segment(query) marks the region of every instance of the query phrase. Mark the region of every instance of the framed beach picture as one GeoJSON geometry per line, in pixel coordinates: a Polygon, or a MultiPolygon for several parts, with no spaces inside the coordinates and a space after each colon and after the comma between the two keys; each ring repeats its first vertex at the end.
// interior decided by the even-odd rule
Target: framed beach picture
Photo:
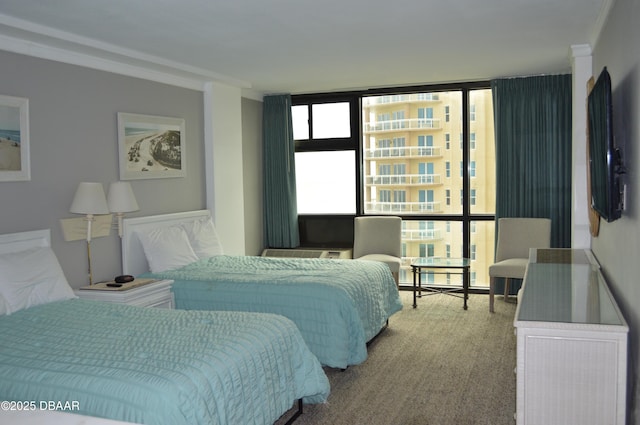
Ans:
{"type": "Polygon", "coordinates": [[[28,99],[8,96],[0,95],[0,182],[13,181],[25,181],[30,179],[29,133],[28,104],[28,99]]]}
{"type": "Polygon", "coordinates": [[[185,127],[185,119],[124,113],[118,113],[118,136],[120,179],[125,180],[182,177],[186,176],[185,127]]]}

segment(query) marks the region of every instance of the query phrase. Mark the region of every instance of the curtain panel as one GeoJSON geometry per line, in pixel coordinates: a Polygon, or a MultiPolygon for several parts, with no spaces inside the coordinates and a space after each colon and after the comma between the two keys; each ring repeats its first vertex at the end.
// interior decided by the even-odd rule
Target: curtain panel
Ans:
{"type": "Polygon", "coordinates": [[[276,248],[294,248],[299,246],[299,239],[295,171],[295,149],[293,137],[291,110],[291,95],[274,95],[264,97],[263,110],[263,154],[264,176],[264,216],[265,242],[267,247],[276,248]]]}
{"type": "Polygon", "coordinates": [[[572,158],[572,96],[571,75],[556,75],[495,80],[491,82],[494,108],[496,155],[496,220],[501,217],[546,217],[552,220],[551,247],[570,247],[571,237],[572,158]]]}
{"type": "MultiPolygon", "coordinates": [[[[493,98],[496,153],[496,221],[502,217],[546,217],[552,219],[551,246],[559,248],[570,247],[571,241],[572,159],[572,75],[554,75],[493,80],[491,84],[493,98]]],[[[520,286],[516,284],[511,291],[515,292],[520,286]]]]}

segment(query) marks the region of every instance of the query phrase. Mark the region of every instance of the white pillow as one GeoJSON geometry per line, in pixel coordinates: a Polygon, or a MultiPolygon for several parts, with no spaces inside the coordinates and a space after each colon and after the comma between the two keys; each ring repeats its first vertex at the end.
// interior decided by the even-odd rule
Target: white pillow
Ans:
{"type": "Polygon", "coordinates": [[[189,241],[196,255],[200,258],[206,258],[214,256],[223,255],[223,249],[218,237],[215,227],[211,219],[205,219],[201,220],[196,220],[191,222],[183,223],[182,226],[188,235],[189,241]]]}
{"type": "Polygon", "coordinates": [[[170,226],[150,230],[136,232],[142,244],[151,272],[156,273],[171,269],[178,268],[198,260],[198,259],[189,242],[186,232],[180,226],[170,226]]]}
{"type": "Polygon", "coordinates": [[[5,308],[5,314],[10,314],[19,310],[54,301],[77,298],[69,285],[58,261],[50,247],[37,247],[19,252],[0,254],[0,293],[2,300],[0,300],[0,311],[5,308]]]}

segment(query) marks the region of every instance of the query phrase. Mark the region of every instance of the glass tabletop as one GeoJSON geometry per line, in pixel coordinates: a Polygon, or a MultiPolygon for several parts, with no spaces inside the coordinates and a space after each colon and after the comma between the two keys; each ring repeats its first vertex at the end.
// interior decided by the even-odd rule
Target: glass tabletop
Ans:
{"type": "Polygon", "coordinates": [[[411,264],[412,267],[421,267],[444,268],[465,268],[470,266],[470,259],[466,258],[453,258],[431,257],[421,257],[413,260],[411,264]]]}
{"type": "Polygon", "coordinates": [[[602,276],[595,266],[583,264],[539,263],[529,263],[526,283],[524,287],[516,321],[528,321],[614,325],[623,325],[624,323],[616,308],[602,276]]]}
{"type": "Polygon", "coordinates": [[[518,306],[516,322],[548,322],[581,324],[626,326],[624,319],[620,313],[594,258],[585,249],[571,249],[552,248],[548,249],[531,249],[527,274],[518,306]]]}

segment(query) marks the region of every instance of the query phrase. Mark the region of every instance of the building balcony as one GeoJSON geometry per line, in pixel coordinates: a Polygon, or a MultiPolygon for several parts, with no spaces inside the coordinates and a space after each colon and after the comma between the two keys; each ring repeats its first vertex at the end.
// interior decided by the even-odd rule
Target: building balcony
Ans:
{"type": "Polygon", "coordinates": [[[392,213],[405,214],[418,213],[422,214],[435,213],[441,213],[441,202],[377,202],[367,201],[365,207],[365,213],[392,213]]]}
{"type": "Polygon", "coordinates": [[[405,174],[401,175],[397,175],[387,175],[365,176],[365,185],[369,186],[373,185],[380,186],[390,185],[399,186],[397,185],[406,186],[411,186],[415,185],[426,186],[441,185],[441,174],[405,174]]]}
{"type": "Polygon", "coordinates": [[[383,105],[387,105],[403,103],[439,102],[440,102],[440,95],[437,93],[414,93],[410,94],[403,94],[383,96],[365,97],[363,100],[363,107],[373,107],[383,105]]]}
{"type": "Polygon", "coordinates": [[[364,128],[363,130],[365,134],[374,133],[421,130],[438,130],[442,129],[440,119],[434,118],[411,118],[409,119],[401,119],[384,121],[370,122],[364,123],[364,128]]]}
{"type": "Polygon", "coordinates": [[[404,229],[402,232],[402,241],[406,243],[413,242],[431,242],[435,241],[442,240],[442,231],[438,229],[404,229]]]}
{"type": "Polygon", "coordinates": [[[393,147],[369,149],[365,150],[365,160],[369,160],[383,158],[433,158],[442,157],[441,147],[427,146],[407,146],[405,147],[393,147]]]}

